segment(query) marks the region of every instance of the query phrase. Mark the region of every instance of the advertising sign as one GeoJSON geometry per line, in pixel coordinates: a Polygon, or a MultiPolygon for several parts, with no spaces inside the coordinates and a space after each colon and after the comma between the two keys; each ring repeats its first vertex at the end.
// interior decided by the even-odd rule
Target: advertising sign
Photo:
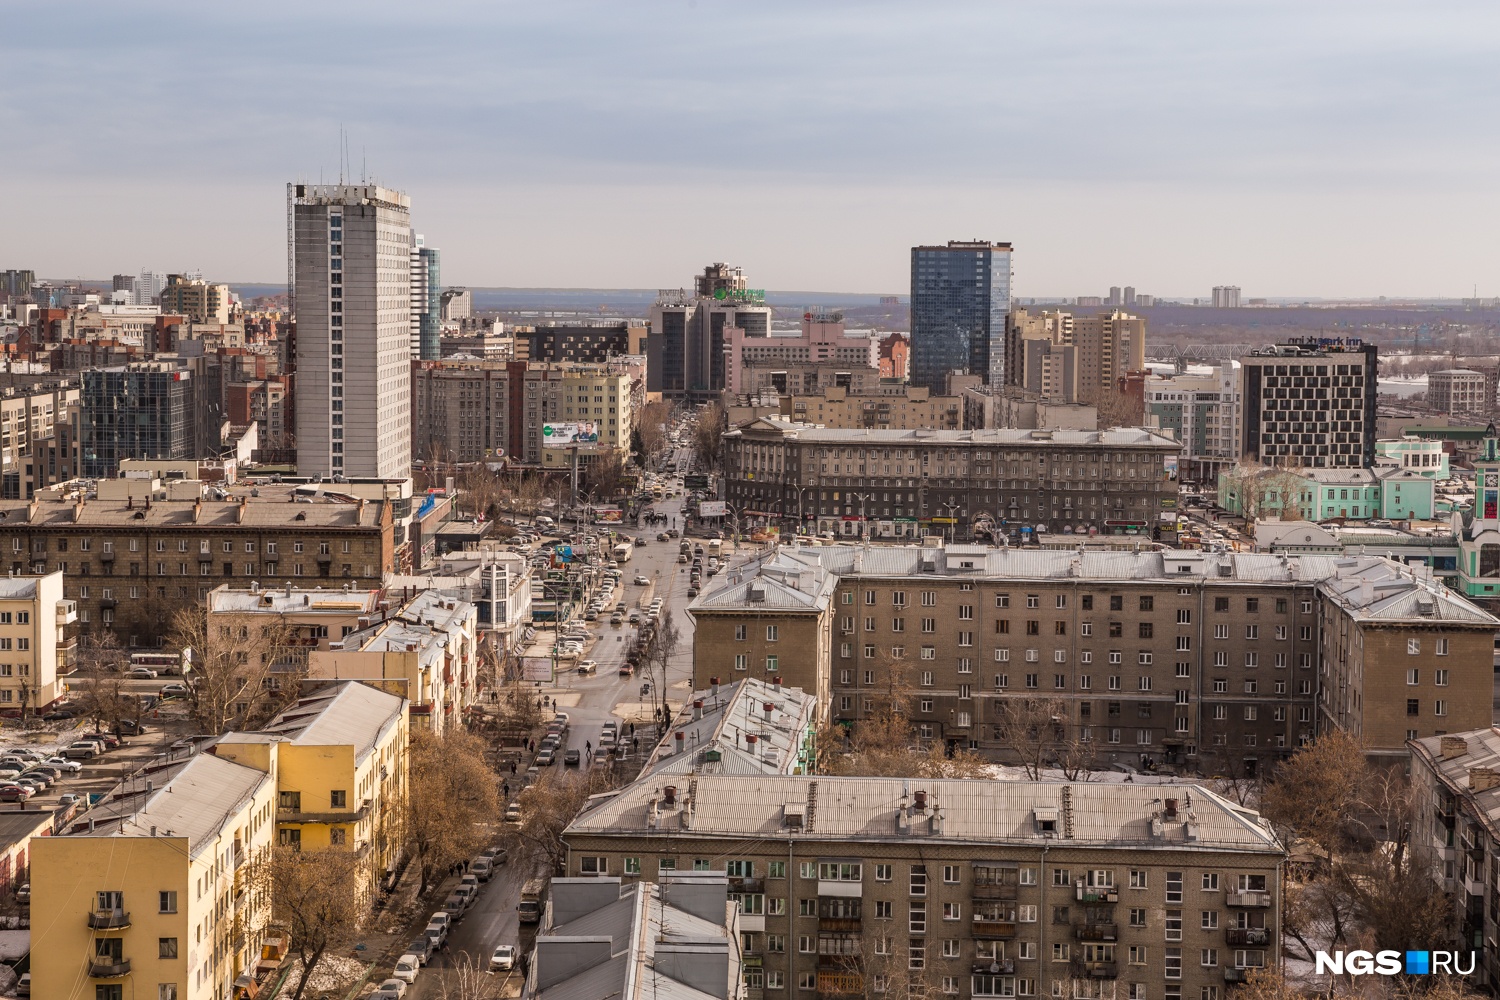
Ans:
{"type": "Polygon", "coordinates": [[[528,682],[552,683],[553,679],[553,659],[546,657],[538,657],[528,656],[522,658],[522,678],[528,682]]]}
{"type": "Polygon", "coordinates": [[[623,521],[623,511],[619,508],[594,508],[594,523],[619,523],[623,521]]]}
{"type": "Polygon", "coordinates": [[[599,435],[599,425],[594,420],[568,423],[544,423],[542,429],[543,447],[573,447],[590,448],[598,445],[599,435]]]}
{"type": "Polygon", "coordinates": [[[723,501],[702,501],[699,505],[699,517],[721,517],[727,515],[727,503],[723,501]]]}

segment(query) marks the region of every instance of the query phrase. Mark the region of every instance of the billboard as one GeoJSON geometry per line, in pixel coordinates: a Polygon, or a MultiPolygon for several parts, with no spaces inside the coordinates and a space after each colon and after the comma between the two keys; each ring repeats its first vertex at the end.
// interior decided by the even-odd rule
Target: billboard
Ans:
{"type": "Polygon", "coordinates": [[[726,515],[727,511],[727,504],[723,501],[702,501],[699,505],[699,517],[721,517],[726,515]]]}
{"type": "Polygon", "coordinates": [[[542,427],[543,447],[570,447],[591,448],[597,445],[599,440],[599,423],[594,421],[582,421],[565,423],[544,423],[542,427]]]}
{"type": "Polygon", "coordinates": [[[522,677],[524,681],[533,682],[551,683],[554,679],[553,671],[554,661],[549,657],[524,656],[522,660],[522,677]]]}
{"type": "Polygon", "coordinates": [[[594,508],[593,515],[593,519],[595,523],[622,523],[624,516],[623,511],[617,507],[609,507],[607,508],[594,508]]]}

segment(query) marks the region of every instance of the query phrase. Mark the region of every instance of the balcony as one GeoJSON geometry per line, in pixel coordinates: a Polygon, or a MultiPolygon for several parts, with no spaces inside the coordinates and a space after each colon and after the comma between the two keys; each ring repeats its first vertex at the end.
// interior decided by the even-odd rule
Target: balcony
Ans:
{"type": "Polygon", "coordinates": [[[1075,924],[1073,928],[1075,939],[1086,941],[1099,941],[1112,942],[1118,940],[1118,927],[1116,923],[1110,922],[1102,922],[1098,923],[1085,923],[1075,924]]]}
{"type": "Polygon", "coordinates": [[[972,886],[971,898],[977,900],[1015,900],[1017,896],[1017,885],[1012,883],[976,883],[972,886]]]}
{"type": "Polygon", "coordinates": [[[1114,979],[1118,977],[1117,963],[1113,961],[1088,961],[1076,960],[1071,963],[1072,975],[1076,978],[1103,979],[1114,979]]]}
{"type": "Polygon", "coordinates": [[[764,891],[764,882],[761,878],[739,877],[729,877],[729,892],[750,893],[760,893],[764,891]]]}
{"type": "Polygon", "coordinates": [[[862,928],[862,919],[857,917],[820,917],[818,925],[820,931],[849,932],[860,932],[862,928]]]}
{"type": "Polygon", "coordinates": [[[1247,891],[1229,892],[1226,897],[1226,904],[1231,907],[1252,908],[1268,908],[1271,904],[1271,894],[1267,891],[1245,890],[1247,891]]]}
{"type": "Polygon", "coordinates": [[[1115,889],[1085,889],[1079,900],[1086,903],[1117,903],[1120,897],[1115,889]]]}
{"type": "Polygon", "coordinates": [[[1015,961],[1011,959],[999,959],[987,961],[976,959],[972,966],[971,971],[974,975],[1010,975],[1015,973],[1015,961]]]}
{"type": "Polygon", "coordinates": [[[977,939],[990,940],[1006,940],[1013,939],[1016,935],[1016,924],[1014,920],[1008,920],[985,918],[976,916],[973,921],[972,928],[972,936],[977,939]]]}
{"type": "Polygon", "coordinates": [[[816,977],[818,997],[862,996],[865,991],[862,974],[845,972],[826,972],[819,970],[816,977]]]}
{"type": "Polygon", "coordinates": [[[1228,928],[1226,932],[1226,943],[1230,945],[1270,945],[1271,934],[1269,928],[1228,928]]]}
{"type": "Polygon", "coordinates": [[[88,975],[92,978],[119,978],[127,975],[131,972],[130,959],[116,959],[106,956],[98,956],[87,963],[88,975]]]}
{"type": "Polygon", "coordinates": [[[1226,967],[1224,970],[1224,979],[1227,984],[1242,984],[1247,982],[1251,969],[1245,968],[1226,967]]]}
{"type": "Polygon", "coordinates": [[[90,929],[98,930],[121,929],[131,926],[130,914],[121,910],[93,911],[88,916],[88,925],[90,929]]]}

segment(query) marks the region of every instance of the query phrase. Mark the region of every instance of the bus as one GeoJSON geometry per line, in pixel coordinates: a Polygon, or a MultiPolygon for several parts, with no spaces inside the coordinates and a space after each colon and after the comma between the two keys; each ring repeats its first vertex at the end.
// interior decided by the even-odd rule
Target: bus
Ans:
{"type": "Polygon", "coordinates": [[[130,662],[130,667],[147,667],[162,675],[169,675],[174,676],[183,674],[181,654],[166,652],[131,653],[130,662]]]}
{"type": "Polygon", "coordinates": [[[634,548],[633,543],[627,541],[615,545],[612,551],[613,557],[618,563],[623,563],[628,561],[633,553],[634,548]]]}

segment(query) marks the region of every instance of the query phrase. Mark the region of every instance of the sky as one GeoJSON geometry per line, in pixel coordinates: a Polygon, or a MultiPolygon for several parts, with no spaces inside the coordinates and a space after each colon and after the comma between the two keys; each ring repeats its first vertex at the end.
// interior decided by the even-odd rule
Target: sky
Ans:
{"type": "Polygon", "coordinates": [[[711,260],[742,265],[753,287],[905,295],[911,246],[974,238],[1013,242],[1016,296],[1103,294],[1114,284],[1166,296],[1207,296],[1213,284],[1238,284],[1248,296],[1500,296],[1495,233],[1500,227],[1500,5],[1489,3],[1052,0],[1045,2],[684,0],[175,3],[0,0],[0,264],[56,278],[195,269],[224,282],[280,282],[285,276],[285,183],[339,179],[341,128],[349,148],[348,174],[409,192],[415,229],[442,250],[444,283],[510,287],[677,288],[711,260]]]}

